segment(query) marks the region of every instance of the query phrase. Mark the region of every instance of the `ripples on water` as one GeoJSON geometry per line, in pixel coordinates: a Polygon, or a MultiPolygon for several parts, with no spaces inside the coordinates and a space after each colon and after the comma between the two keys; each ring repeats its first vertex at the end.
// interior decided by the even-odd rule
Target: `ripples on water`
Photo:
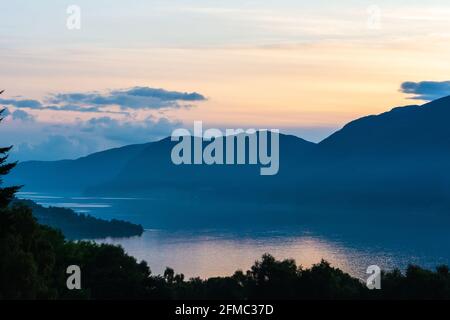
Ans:
{"type": "MultiPolygon", "coordinates": [[[[432,268],[439,264],[450,264],[450,237],[448,232],[420,231],[395,230],[389,234],[381,230],[360,231],[352,229],[338,231],[313,229],[304,226],[286,228],[232,231],[226,230],[217,230],[175,231],[147,229],[141,237],[113,239],[109,238],[94,240],[100,243],[120,244],[131,255],[140,260],[146,260],[154,274],[161,274],[168,265],[177,272],[184,273],[186,277],[205,277],[230,275],[238,269],[246,270],[265,253],[270,253],[278,259],[294,258],[299,266],[308,267],[324,258],[333,265],[357,277],[366,278],[365,271],[368,266],[375,264],[384,269],[405,268],[409,262],[432,268]]],[[[115,207],[133,202],[138,198],[90,197],[80,197],[47,195],[39,193],[19,193],[18,197],[31,199],[44,206],[70,207],[77,212],[89,213],[94,216],[106,219],[117,218],[138,222],[142,217],[132,214],[131,210],[125,214],[116,212],[115,207]]]]}
{"type": "Polygon", "coordinates": [[[127,252],[139,259],[146,260],[154,273],[161,274],[167,265],[173,268],[178,272],[182,272],[188,277],[199,276],[204,277],[232,275],[237,269],[248,270],[253,263],[265,253],[270,253],[279,259],[292,258],[300,265],[308,267],[324,258],[333,265],[359,277],[363,277],[366,266],[376,263],[383,267],[392,266],[388,256],[378,254],[375,258],[370,252],[349,248],[338,242],[333,242],[298,230],[296,235],[279,233],[275,235],[270,232],[250,232],[246,234],[232,233],[220,231],[172,232],[157,230],[147,230],[142,236],[125,239],[103,239],[98,242],[122,245],[127,252]]]}

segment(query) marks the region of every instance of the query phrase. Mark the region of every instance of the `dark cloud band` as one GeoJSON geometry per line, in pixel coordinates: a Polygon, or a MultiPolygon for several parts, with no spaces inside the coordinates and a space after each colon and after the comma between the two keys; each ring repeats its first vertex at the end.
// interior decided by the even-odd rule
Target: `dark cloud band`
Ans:
{"type": "Polygon", "coordinates": [[[190,102],[207,100],[204,96],[195,92],[190,93],[184,92],[171,91],[146,87],[134,87],[130,89],[123,89],[110,91],[104,94],[95,92],[83,93],[64,93],[54,94],[46,100],[47,104],[44,104],[37,100],[0,99],[0,103],[18,108],[26,108],[38,110],[69,111],[73,111],[89,113],[99,112],[106,113],[116,113],[118,112],[105,111],[104,108],[110,106],[119,106],[123,111],[131,109],[136,110],[179,108],[181,102],[190,102]]]}
{"type": "Polygon", "coordinates": [[[58,104],[64,103],[73,104],[84,104],[98,106],[102,106],[115,105],[119,106],[123,109],[151,109],[174,108],[179,107],[177,101],[198,101],[207,100],[204,96],[196,92],[190,93],[173,91],[169,91],[162,89],[158,89],[146,87],[135,87],[130,89],[114,90],[105,94],[97,93],[80,93],[58,94],[54,95],[49,101],[58,104]]]}
{"type": "Polygon", "coordinates": [[[450,95],[450,81],[444,81],[440,82],[434,81],[424,81],[420,82],[402,82],[400,90],[404,93],[414,95],[410,98],[419,100],[430,101],[450,95]]]}

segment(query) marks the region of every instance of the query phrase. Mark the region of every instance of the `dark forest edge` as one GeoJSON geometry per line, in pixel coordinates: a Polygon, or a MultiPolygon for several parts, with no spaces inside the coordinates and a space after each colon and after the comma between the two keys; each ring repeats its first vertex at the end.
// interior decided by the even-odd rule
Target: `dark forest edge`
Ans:
{"type": "Polygon", "coordinates": [[[112,237],[122,237],[141,236],[144,230],[141,225],[117,219],[107,220],[97,218],[90,215],[83,214],[79,214],[68,208],[54,207],[44,207],[30,200],[15,199],[11,204],[23,204],[30,208],[38,223],[60,230],[66,238],[73,239],[90,239],[112,237]]]}

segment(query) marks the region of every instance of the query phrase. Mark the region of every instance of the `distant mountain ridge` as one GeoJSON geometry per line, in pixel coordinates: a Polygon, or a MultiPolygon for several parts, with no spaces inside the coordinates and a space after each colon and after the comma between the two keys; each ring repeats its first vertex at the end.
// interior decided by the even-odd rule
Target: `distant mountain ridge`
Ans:
{"type": "Polygon", "coordinates": [[[98,183],[109,180],[111,176],[119,173],[127,162],[138,155],[149,143],[126,146],[102,151],[74,160],[42,161],[28,161],[18,164],[17,169],[11,176],[13,183],[20,181],[26,184],[26,188],[30,189],[54,191],[68,191],[66,192],[80,191],[94,181],[98,183]]]}
{"type": "MultiPolygon", "coordinates": [[[[196,197],[200,199],[199,207],[209,199],[235,200],[257,203],[291,203],[308,211],[325,212],[330,209],[345,212],[359,211],[361,207],[381,211],[387,208],[409,212],[439,212],[439,216],[449,217],[450,199],[450,96],[419,106],[398,107],[382,114],[364,117],[351,122],[319,143],[315,144],[293,136],[280,134],[280,170],[276,176],[259,176],[259,166],[249,165],[174,165],[170,159],[170,151],[175,143],[168,138],[155,142],[113,149],[91,155],[80,159],[48,162],[28,162],[20,163],[7,182],[26,185],[28,190],[74,191],[91,195],[151,195],[157,192],[168,194],[172,191],[181,192],[186,198],[187,203],[196,197]]],[[[158,211],[174,205],[182,196],[178,193],[172,200],[168,200],[158,211]]],[[[214,207],[216,203],[212,200],[206,207],[214,207]]],[[[235,208],[230,205],[229,212],[235,208]]]]}
{"type": "Polygon", "coordinates": [[[368,148],[373,148],[375,144],[380,147],[380,142],[384,143],[380,151],[393,153],[423,151],[425,150],[437,152],[450,151],[449,119],[450,115],[450,96],[449,96],[425,104],[421,106],[416,105],[394,108],[390,111],[374,116],[369,116],[361,118],[351,122],[338,131],[322,141],[319,145],[325,148],[339,149],[343,152],[355,152],[368,151],[368,148]]]}

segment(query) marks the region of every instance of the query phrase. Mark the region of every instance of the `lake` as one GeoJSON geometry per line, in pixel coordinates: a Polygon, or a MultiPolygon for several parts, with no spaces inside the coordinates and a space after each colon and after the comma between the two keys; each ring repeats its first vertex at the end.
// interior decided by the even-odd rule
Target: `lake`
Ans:
{"type": "Polygon", "coordinates": [[[254,227],[246,223],[236,228],[170,228],[152,228],[152,213],[142,211],[142,207],[153,208],[154,198],[134,198],[90,197],[48,194],[36,192],[21,192],[17,196],[33,200],[43,206],[57,206],[71,208],[77,212],[89,214],[104,219],[116,218],[143,224],[145,231],[141,237],[96,239],[98,243],[119,244],[131,255],[140,260],[146,260],[154,274],[161,274],[167,265],[188,277],[205,277],[230,275],[238,269],[246,270],[265,253],[270,253],[279,259],[294,258],[300,266],[308,267],[322,259],[329,261],[332,265],[360,278],[366,278],[366,270],[369,265],[377,265],[384,269],[398,268],[403,269],[411,262],[430,269],[440,264],[450,264],[450,234],[446,225],[393,227],[388,224],[375,225],[362,228],[358,225],[337,226],[333,225],[302,225],[254,227]]]}

